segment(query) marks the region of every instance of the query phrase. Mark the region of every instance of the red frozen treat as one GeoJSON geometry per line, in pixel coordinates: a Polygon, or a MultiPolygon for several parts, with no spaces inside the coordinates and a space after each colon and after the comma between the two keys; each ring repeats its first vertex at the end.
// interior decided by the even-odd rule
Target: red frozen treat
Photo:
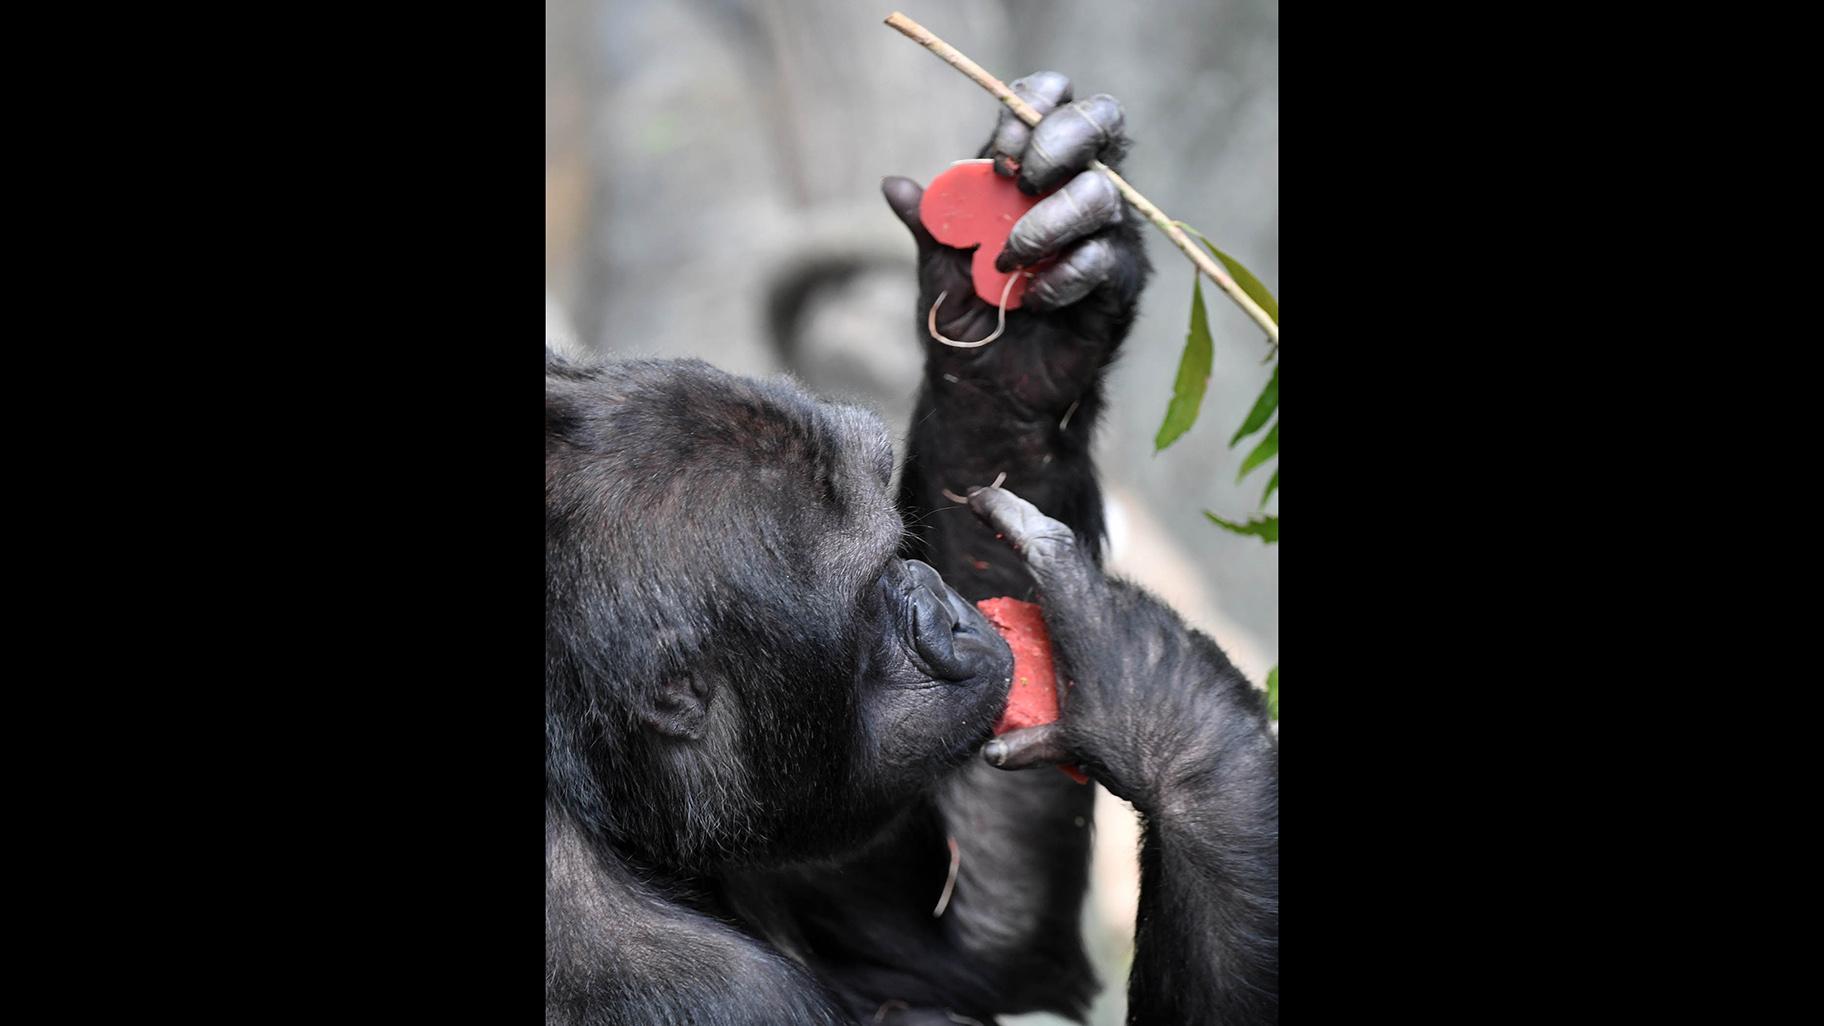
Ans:
{"type": "Polygon", "coordinates": [[[976,295],[984,302],[998,306],[1007,291],[1007,309],[1019,309],[1032,272],[1051,263],[1051,259],[1037,262],[1029,268],[1003,273],[993,267],[1017,221],[1045,196],[1027,196],[1016,186],[1014,178],[995,175],[990,159],[959,161],[929,182],[920,201],[920,220],[928,232],[941,244],[964,249],[978,245],[971,262],[972,282],[976,295]],[[1016,279],[1009,292],[1005,287],[1009,276],[1016,279]]]}
{"type": "MultiPolygon", "coordinates": [[[[995,735],[1056,721],[1059,717],[1058,689],[1049,636],[1039,605],[1007,597],[997,597],[976,603],[997,631],[1008,642],[1013,654],[1013,678],[1008,704],[994,728],[995,735]]],[[[1080,783],[1087,783],[1087,777],[1073,767],[1059,766],[1065,773],[1080,783]]]]}

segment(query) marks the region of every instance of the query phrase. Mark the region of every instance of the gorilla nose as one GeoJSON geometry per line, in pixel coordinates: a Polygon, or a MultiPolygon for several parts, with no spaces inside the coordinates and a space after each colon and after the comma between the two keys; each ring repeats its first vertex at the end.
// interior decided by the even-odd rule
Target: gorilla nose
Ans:
{"type": "Polygon", "coordinates": [[[952,621],[960,629],[968,629],[974,619],[975,608],[947,585],[936,570],[920,560],[908,559],[905,563],[914,588],[921,587],[928,588],[949,614],[952,621]]]}
{"type": "Polygon", "coordinates": [[[904,563],[908,573],[916,584],[930,587],[935,593],[946,587],[941,577],[935,569],[923,561],[915,559],[906,559],[904,563]]]}
{"type": "Polygon", "coordinates": [[[985,672],[988,660],[1007,655],[1005,643],[989,625],[982,613],[945,583],[935,569],[918,560],[905,560],[905,567],[909,601],[913,622],[913,642],[927,662],[941,677],[958,681],[975,678],[985,672]]]}

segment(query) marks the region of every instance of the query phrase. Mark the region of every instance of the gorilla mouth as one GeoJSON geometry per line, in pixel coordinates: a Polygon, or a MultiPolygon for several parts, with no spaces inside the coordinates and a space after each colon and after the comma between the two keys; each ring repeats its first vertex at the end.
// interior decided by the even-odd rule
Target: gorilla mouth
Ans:
{"type": "Polygon", "coordinates": [[[905,560],[903,565],[909,589],[906,593],[913,648],[938,679],[960,684],[990,674],[1000,662],[1011,666],[1011,650],[983,613],[948,586],[934,568],[918,560],[905,560]]]}

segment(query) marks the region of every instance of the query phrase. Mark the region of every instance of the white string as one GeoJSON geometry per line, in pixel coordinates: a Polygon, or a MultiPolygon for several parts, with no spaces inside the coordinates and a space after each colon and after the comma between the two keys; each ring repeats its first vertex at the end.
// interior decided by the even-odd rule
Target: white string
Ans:
{"type": "Polygon", "coordinates": [[[950,864],[945,885],[935,908],[932,914],[934,918],[941,917],[951,899],[957,879],[960,862],[960,850],[955,837],[951,836],[947,838],[950,855],[950,864]]]}
{"type": "MultiPolygon", "coordinates": [[[[947,295],[947,290],[940,293],[928,315],[928,331],[933,339],[949,346],[960,348],[975,348],[983,346],[995,340],[1003,333],[1005,326],[1007,303],[1013,285],[1020,276],[1019,272],[1008,277],[999,305],[997,328],[993,333],[981,340],[972,342],[963,342],[950,339],[939,333],[936,324],[937,311],[947,295]]],[[[1032,276],[1030,272],[1026,272],[1027,278],[1032,276]]]]}
{"type": "MultiPolygon", "coordinates": [[[[967,497],[958,495],[945,488],[940,488],[941,493],[950,500],[959,504],[966,505],[968,501],[967,497]]],[[[1003,469],[988,487],[993,488],[999,488],[1006,479],[1007,474],[1003,469]]]]}

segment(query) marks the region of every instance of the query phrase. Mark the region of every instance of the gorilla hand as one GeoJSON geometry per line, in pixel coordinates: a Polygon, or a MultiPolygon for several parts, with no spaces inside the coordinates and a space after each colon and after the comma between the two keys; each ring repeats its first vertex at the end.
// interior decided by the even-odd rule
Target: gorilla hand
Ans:
{"type": "Polygon", "coordinates": [[[1168,608],[1128,584],[1104,577],[1077,534],[1012,493],[990,487],[970,492],[970,507],[1020,552],[1038,585],[1061,681],[1061,718],[1054,723],[1005,734],[983,748],[987,763],[1007,770],[1044,762],[1079,762],[1110,792],[1131,802],[1144,817],[1136,950],[1129,978],[1129,1022],[1278,1023],[1278,760],[1261,693],[1252,688],[1207,636],[1189,629],[1168,608]]]}
{"type": "Polygon", "coordinates": [[[990,764],[1009,770],[1050,763],[1081,762],[1108,790],[1150,815],[1197,804],[1210,795],[1210,783],[1227,779],[1234,759],[1251,764],[1271,745],[1262,698],[1206,636],[1190,630],[1172,610],[1130,585],[1106,578],[1071,529],[1004,488],[972,490],[969,505],[1020,553],[1038,585],[1058,670],[1061,718],[1056,722],[1009,733],[989,743],[983,754],[990,764]]]}
{"type": "MultiPolygon", "coordinates": [[[[1017,222],[996,265],[1002,272],[1056,257],[1053,263],[1035,275],[1018,310],[1008,311],[1004,338],[979,349],[956,349],[933,342],[929,357],[940,372],[984,378],[1008,388],[1022,381],[1020,399],[1045,412],[1061,412],[1082,396],[1125,335],[1149,269],[1141,242],[1139,221],[1104,174],[1086,168],[1093,158],[1113,166],[1128,149],[1121,105],[1105,93],[1073,103],[1069,80],[1057,72],[1040,72],[1015,81],[1010,87],[1043,115],[1039,125],[1029,128],[1005,108],[981,156],[993,158],[996,173],[1015,178],[1020,189],[1034,195],[1060,186],[1017,222]],[[1036,362],[1046,370],[1035,385],[1029,372],[1036,362]]],[[[937,330],[950,339],[974,341],[994,332],[1000,311],[974,294],[970,273],[971,251],[937,244],[918,219],[923,189],[910,179],[894,176],[882,181],[883,194],[919,245],[920,325],[940,294],[946,297],[937,315],[937,330]]]]}

